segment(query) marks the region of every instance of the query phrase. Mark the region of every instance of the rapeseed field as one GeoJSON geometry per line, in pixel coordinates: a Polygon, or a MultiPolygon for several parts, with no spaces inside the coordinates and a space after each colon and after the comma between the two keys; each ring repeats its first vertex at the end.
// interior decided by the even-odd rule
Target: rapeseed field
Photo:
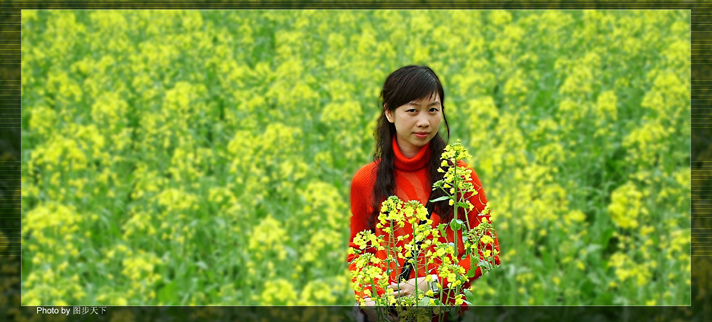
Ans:
{"type": "Polygon", "coordinates": [[[375,121],[379,114],[378,95],[387,74],[408,64],[429,65],[440,77],[446,92],[445,109],[451,129],[451,142],[460,139],[473,158],[466,161],[477,173],[487,193],[502,252],[502,265],[473,283],[478,305],[690,305],[690,11],[490,11],[310,10],[188,11],[22,10],[22,305],[354,305],[347,264],[350,179],[360,167],[373,160],[375,121]]]}

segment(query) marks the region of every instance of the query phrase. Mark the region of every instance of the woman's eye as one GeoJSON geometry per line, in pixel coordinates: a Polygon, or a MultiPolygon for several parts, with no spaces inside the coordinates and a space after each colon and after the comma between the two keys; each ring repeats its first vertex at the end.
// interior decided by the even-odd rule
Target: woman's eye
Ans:
{"type": "Polygon", "coordinates": [[[430,111],[433,112],[437,112],[438,110],[438,108],[431,108],[430,111]]]}
{"type": "Polygon", "coordinates": [[[406,112],[415,112],[415,109],[411,108],[411,109],[406,110],[406,112]]]}

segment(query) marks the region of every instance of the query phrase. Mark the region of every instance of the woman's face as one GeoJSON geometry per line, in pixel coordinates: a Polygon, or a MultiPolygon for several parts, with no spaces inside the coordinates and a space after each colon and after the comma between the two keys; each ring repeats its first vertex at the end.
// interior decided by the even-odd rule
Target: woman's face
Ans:
{"type": "Polygon", "coordinates": [[[416,155],[420,148],[426,145],[438,132],[442,116],[442,108],[439,96],[436,92],[436,94],[416,101],[412,101],[396,108],[393,112],[386,108],[386,116],[389,122],[394,124],[397,134],[397,142],[400,149],[406,157],[412,157],[416,155]]]}

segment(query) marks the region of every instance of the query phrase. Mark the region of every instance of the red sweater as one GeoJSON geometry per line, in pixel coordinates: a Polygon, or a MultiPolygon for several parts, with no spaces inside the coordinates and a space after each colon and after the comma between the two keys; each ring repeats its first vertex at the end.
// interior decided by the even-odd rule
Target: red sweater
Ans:
{"type": "MultiPolygon", "coordinates": [[[[396,189],[395,193],[402,201],[419,200],[424,206],[427,202],[432,188],[426,165],[430,154],[430,144],[425,146],[412,158],[406,158],[400,150],[394,136],[393,145],[395,156],[395,173],[396,189]]],[[[377,166],[380,159],[364,166],[354,175],[351,186],[351,226],[350,247],[358,247],[352,242],[357,233],[369,229],[367,221],[372,209],[370,201],[376,176],[377,166]]],[[[471,173],[472,182],[478,193],[478,195],[465,195],[475,208],[468,214],[470,224],[474,227],[480,223],[481,218],[485,217],[489,220],[489,215],[483,216],[478,216],[483,210],[487,202],[483,188],[474,170],[471,173]]],[[[447,279],[437,274],[438,261],[428,267],[428,272],[420,268],[417,273],[418,277],[423,277],[429,274],[436,274],[444,289],[449,285],[447,279]]],[[[395,263],[392,263],[388,284],[395,283],[400,271],[396,269],[395,263]]],[[[462,242],[462,229],[458,233],[458,259],[465,254],[462,242]]],[[[395,237],[412,233],[412,228],[407,224],[405,227],[395,231],[395,237]]],[[[440,242],[454,242],[453,231],[447,227],[447,240],[441,235],[440,242]]],[[[469,287],[471,282],[482,275],[479,266],[473,278],[462,286],[462,290],[469,287]]],[[[466,271],[470,271],[470,257],[458,262],[466,271]]],[[[440,222],[440,216],[434,212],[431,217],[434,229],[440,222]]],[[[376,251],[371,249],[379,259],[386,260],[386,251],[376,251]]],[[[397,243],[398,247],[412,242],[412,237],[397,243]]],[[[375,228],[375,235],[388,236],[379,228],[375,228]]],[[[418,267],[425,267],[425,260],[420,255],[418,267]]],[[[358,255],[349,254],[347,258],[348,263],[354,260],[358,255]]],[[[499,250],[498,240],[495,233],[493,237],[495,248],[499,250]]],[[[355,264],[351,264],[349,268],[352,272],[356,270],[355,264]]],[[[495,263],[500,264],[499,256],[495,256],[495,263]]],[[[377,287],[378,294],[383,294],[384,290],[377,287]]],[[[459,211],[461,218],[465,222],[464,213],[459,211]]],[[[362,298],[363,294],[356,292],[357,298],[362,298]]],[[[401,268],[403,265],[403,259],[398,259],[401,268]]],[[[463,162],[459,162],[460,166],[469,167],[463,162]]],[[[415,269],[409,278],[415,278],[415,269]]],[[[484,256],[480,249],[480,257],[484,256]]],[[[384,261],[382,268],[386,269],[384,261]]],[[[488,249],[492,249],[491,243],[488,249]]]]}

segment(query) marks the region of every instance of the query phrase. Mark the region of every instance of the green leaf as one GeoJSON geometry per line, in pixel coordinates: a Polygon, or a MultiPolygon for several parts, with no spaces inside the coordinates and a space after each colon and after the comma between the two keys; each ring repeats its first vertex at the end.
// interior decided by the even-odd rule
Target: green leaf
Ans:
{"type": "Polygon", "coordinates": [[[604,231],[601,236],[600,243],[600,244],[604,249],[608,247],[609,242],[611,239],[615,230],[614,228],[610,228],[610,227],[604,231]]]}
{"type": "Polygon", "coordinates": [[[439,224],[437,228],[438,228],[439,231],[441,236],[446,236],[445,227],[447,226],[444,224],[439,224]]]}
{"type": "Polygon", "coordinates": [[[422,298],[419,303],[419,306],[430,306],[430,300],[431,298],[427,296],[426,296],[422,298]]]}
{"type": "Polygon", "coordinates": [[[451,197],[447,196],[442,196],[440,197],[429,201],[432,202],[437,202],[449,199],[451,197]]]}
{"type": "Polygon", "coordinates": [[[163,303],[167,305],[176,304],[176,299],[177,301],[176,295],[176,293],[177,295],[175,282],[170,282],[158,291],[158,301],[163,303]]]}
{"type": "Polygon", "coordinates": [[[593,253],[598,250],[602,248],[602,246],[597,244],[591,244],[586,247],[586,251],[588,255],[589,254],[593,253]]]}
{"type": "Polygon", "coordinates": [[[474,277],[476,270],[477,267],[474,261],[471,260],[471,267],[469,271],[468,269],[467,276],[469,278],[470,278],[474,277]]]}
{"type": "Polygon", "coordinates": [[[463,223],[461,220],[454,218],[453,218],[450,223],[450,227],[453,231],[457,231],[461,229],[462,229],[463,223]]]}
{"type": "Polygon", "coordinates": [[[458,317],[459,309],[461,308],[457,307],[457,309],[452,309],[448,311],[448,320],[450,321],[454,321],[458,320],[459,316],[458,317]]]}
{"type": "Polygon", "coordinates": [[[467,273],[467,277],[469,278],[473,278],[475,275],[476,269],[470,269],[467,273]]]}
{"type": "Polygon", "coordinates": [[[594,302],[597,305],[613,305],[613,298],[612,294],[608,292],[604,292],[598,296],[594,302]]]}
{"type": "Polygon", "coordinates": [[[463,292],[468,303],[469,306],[470,304],[470,302],[475,302],[475,296],[469,289],[465,289],[464,292],[463,292]]]}
{"type": "Polygon", "coordinates": [[[482,267],[488,270],[492,268],[491,263],[490,263],[487,261],[486,261],[483,260],[478,263],[478,266],[482,267]]]}
{"type": "Polygon", "coordinates": [[[592,294],[593,290],[596,289],[596,285],[591,281],[587,279],[586,279],[581,283],[580,283],[578,287],[582,292],[588,292],[583,294],[592,294]]]}

